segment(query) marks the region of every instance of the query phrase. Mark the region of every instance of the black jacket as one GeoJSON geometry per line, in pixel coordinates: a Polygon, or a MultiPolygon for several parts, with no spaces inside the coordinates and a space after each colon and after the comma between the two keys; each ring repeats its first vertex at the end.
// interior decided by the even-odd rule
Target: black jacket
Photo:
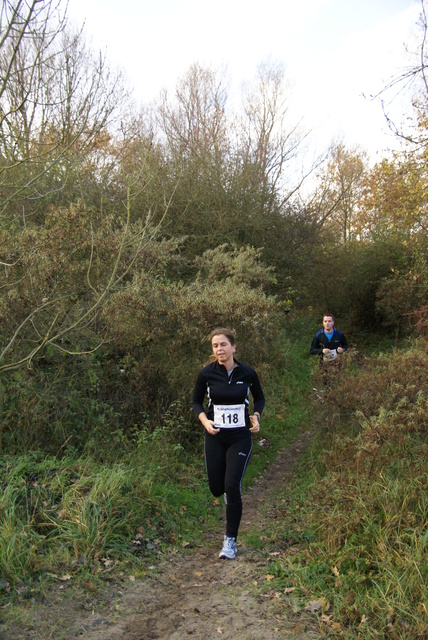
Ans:
{"type": "Polygon", "coordinates": [[[249,365],[235,361],[236,365],[229,378],[226,368],[216,361],[207,365],[199,372],[193,394],[192,405],[197,416],[205,410],[203,404],[206,395],[208,399],[208,406],[206,412],[208,419],[212,420],[214,415],[214,404],[223,405],[245,404],[245,420],[247,428],[251,427],[248,410],[250,390],[254,401],[254,410],[261,414],[265,403],[265,397],[256,371],[249,365]]]}
{"type": "Polygon", "coordinates": [[[310,350],[310,354],[314,355],[318,355],[322,356],[323,351],[324,347],[332,350],[340,347],[344,350],[348,349],[348,344],[344,334],[340,331],[334,328],[333,331],[333,335],[330,341],[325,334],[324,329],[317,333],[312,342],[310,350]]]}

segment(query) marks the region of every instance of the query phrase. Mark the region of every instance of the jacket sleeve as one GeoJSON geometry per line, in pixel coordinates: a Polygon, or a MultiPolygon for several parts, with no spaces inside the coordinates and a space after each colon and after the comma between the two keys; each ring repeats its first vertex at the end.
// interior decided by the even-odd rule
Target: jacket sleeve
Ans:
{"type": "Polygon", "coordinates": [[[197,417],[201,413],[205,411],[203,404],[206,393],[206,386],[205,377],[201,370],[198,375],[193,393],[192,402],[193,409],[197,417]]]}
{"type": "Polygon", "coordinates": [[[341,346],[343,350],[347,350],[348,348],[348,343],[346,338],[342,332],[341,337],[341,342],[340,346],[341,346]]]}
{"type": "Polygon", "coordinates": [[[261,416],[265,403],[265,397],[261,385],[258,375],[255,370],[251,388],[251,392],[253,396],[254,404],[254,411],[259,413],[261,416]]]}
{"type": "Polygon", "coordinates": [[[314,337],[310,348],[310,354],[313,355],[321,355],[323,351],[324,346],[320,343],[318,336],[318,332],[314,337]]]}

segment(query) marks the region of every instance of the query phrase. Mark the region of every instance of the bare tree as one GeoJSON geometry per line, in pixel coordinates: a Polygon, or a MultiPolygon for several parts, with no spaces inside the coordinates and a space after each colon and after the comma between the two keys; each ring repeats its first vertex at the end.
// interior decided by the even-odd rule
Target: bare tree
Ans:
{"type": "Polygon", "coordinates": [[[283,65],[272,63],[264,63],[259,66],[255,85],[245,91],[243,108],[244,116],[241,123],[241,138],[242,160],[244,166],[251,167],[254,173],[254,179],[281,208],[300,187],[305,176],[299,176],[297,169],[298,158],[308,134],[303,131],[301,122],[292,118],[290,109],[291,95],[291,85],[285,81],[283,65]]]}
{"type": "Polygon", "coordinates": [[[427,40],[428,34],[428,21],[425,0],[420,0],[421,10],[418,23],[419,37],[416,41],[416,46],[407,46],[407,52],[409,59],[409,65],[392,78],[377,94],[370,97],[374,99],[380,99],[385,117],[390,130],[400,139],[416,147],[416,150],[427,147],[428,141],[428,78],[427,74],[428,64],[427,40]],[[390,104],[399,98],[408,95],[413,110],[413,114],[407,115],[404,123],[398,123],[395,117],[390,114],[390,104]]]}
{"type": "Polygon", "coordinates": [[[169,96],[166,90],[162,92],[160,105],[158,110],[160,127],[165,136],[170,157],[184,167],[190,163],[196,162],[211,172],[213,177],[221,178],[222,168],[229,149],[226,112],[227,92],[222,78],[213,71],[196,64],[191,66],[189,71],[178,81],[173,101],[169,96]]]}
{"type": "Polygon", "coordinates": [[[0,64],[1,83],[0,88],[0,212],[13,211],[16,216],[19,209],[10,204],[19,202],[20,207],[29,207],[48,194],[63,189],[69,176],[69,170],[84,159],[95,148],[101,134],[112,121],[126,97],[121,74],[111,72],[104,55],[95,56],[86,46],[82,31],[74,33],[67,29],[66,12],[61,10],[62,3],[52,0],[17,1],[13,3],[3,0],[1,17],[0,64]]]}

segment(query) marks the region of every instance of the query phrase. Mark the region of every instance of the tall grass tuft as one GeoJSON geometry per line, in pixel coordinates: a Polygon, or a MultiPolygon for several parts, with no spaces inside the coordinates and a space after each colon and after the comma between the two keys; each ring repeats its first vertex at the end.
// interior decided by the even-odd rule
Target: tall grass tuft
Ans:
{"type": "Polygon", "coordinates": [[[2,492],[0,499],[0,579],[10,587],[52,573],[96,572],[101,560],[107,558],[120,562],[129,562],[138,565],[149,552],[180,535],[186,535],[186,522],[180,518],[179,509],[172,496],[181,501],[183,489],[194,492],[196,505],[206,499],[202,463],[198,465],[182,448],[178,448],[168,430],[169,426],[165,425],[150,432],[143,431],[136,437],[132,451],[118,452],[116,461],[96,462],[88,456],[81,457],[66,455],[60,459],[34,452],[20,457],[4,457],[0,464],[2,492]]]}

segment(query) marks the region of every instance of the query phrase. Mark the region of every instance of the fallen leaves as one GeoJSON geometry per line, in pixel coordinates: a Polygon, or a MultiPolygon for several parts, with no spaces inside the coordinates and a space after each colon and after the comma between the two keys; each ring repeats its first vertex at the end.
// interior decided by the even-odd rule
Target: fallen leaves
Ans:
{"type": "Polygon", "coordinates": [[[67,581],[72,579],[72,576],[68,574],[66,574],[62,576],[60,576],[51,572],[47,572],[47,576],[48,576],[51,578],[62,581],[67,581]]]}
{"type": "Polygon", "coordinates": [[[113,566],[115,564],[113,560],[106,558],[101,558],[101,562],[104,566],[105,568],[109,568],[113,566]]]}
{"type": "Polygon", "coordinates": [[[340,632],[341,630],[341,626],[339,622],[334,622],[333,620],[333,616],[328,616],[323,614],[321,617],[321,622],[332,630],[336,632],[340,632]]]}
{"type": "Polygon", "coordinates": [[[314,613],[322,609],[322,606],[320,602],[316,600],[310,602],[305,606],[304,610],[309,612],[314,613]]]}
{"type": "Polygon", "coordinates": [[[368,618],[364,615],[363,614],[360,622],[359,627],[360,628],[362,628],[368,620],[368,618]]]}
{"type": "Polygon", "coordinates": [[[319,598],[318,600],[314,600],[308,603],[304,609],[306,611],[313,613],[323,610],[324,611],[328,611],[330,608],[330,603],[323,598],[319,598]]]}

